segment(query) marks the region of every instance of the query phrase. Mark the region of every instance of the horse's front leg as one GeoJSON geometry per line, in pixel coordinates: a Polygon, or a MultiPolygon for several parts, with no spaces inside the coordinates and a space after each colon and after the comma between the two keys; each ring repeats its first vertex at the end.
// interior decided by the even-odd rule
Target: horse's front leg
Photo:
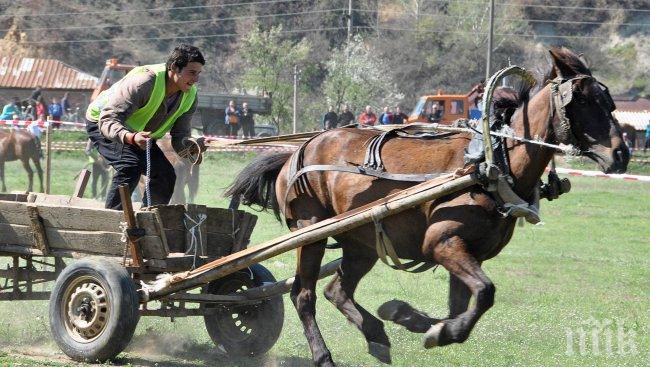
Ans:
{"type": "Polygon", "coordinates": [[[391,364],[390,349],[391,344],[385,332],[383,323],[357,303],[354,299],[354,294],[359,282],[372,268],[377,260],[377,254],[372,250],[368,251],[366,246],[343,245],[343,255],[342,264],[324,291],[325,297],[338,308],[343,315],[362,332],[368,344],[368,352],[383,363],[391,364]]]}
{"type": "Polygon", "coordinates": [[[326,240],[325,240],[298,249],[298,267],[295,279],[290,295],[304,328],[304,332],[310,347],[315,365],[321,367],[331,367],[335,366],[330,353],[325,343],[316,321],[315,315],[316,295],[315,288],[319,273],[321,261],[324,254],[325,248],[326,240]]]}
{"type": "MultiPolygon", "coordinates": [[[[433,250],[434,259],[465,285],[477,301],[470,308],[454,317],[442,321],[432,326],[425,334],[424,343],[426,348],[446,345],[452,343],[462,343],[468,338],[471,331],[478,320],[494,303],[495,287],[480,267],[480,263],[468,252],[465,242],[458,236],[442,239],[434,245],[433,250]]],[[[469,298],[465,296],[459,301],[449,302],[454,304],[454,310],[449,310],[452,316],[466,306],[469,298]]],[[[451,284],[457,288],[459,285],[451,284]]]]}
{"type": "Polygon", "coordinates": [[[21,161],[24,168],[27,173],[28,177],[28,192],[32,192],[33,188],[33,171],[29,163],[29,159],[23,159],[21,161]]]}
{"type": "Polygon", "coordinates": [[[0,172],[1,190],[2,192],[6,192],[7,190],[5,183],[5,179],[4,170],[5,164],[4,160],[0,160],[0,172]]]}

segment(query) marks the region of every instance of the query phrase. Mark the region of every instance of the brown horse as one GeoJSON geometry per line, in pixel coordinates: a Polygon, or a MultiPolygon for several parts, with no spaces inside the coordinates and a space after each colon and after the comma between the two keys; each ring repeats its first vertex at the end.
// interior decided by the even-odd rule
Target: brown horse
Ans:
{"type": "MultiPolygon", "coordinates": [[[[515,226],[515,218],[502,215],[496,199],[479,184],[382,220],[385,234],[390,238],[399,257],[442,266],[450,272],[449,316],[439,319],[428,316],[402,301],[393,300],[382,305],[378,311],[380,317],[401,325],[413,332],[424,333],[425,348],[464,342],[483,313],[494,304],[495,286],[481,268],[481,263],[497,255],[510,240],[515,226]],[[469,300],[473,295],[475,301],[470,307],[469,300]]],[[[577,55],[565,48],[553,48],[551,52],[555,80],[573,99],[562,109],[551,108],[552,85],[545,85],[531,98],[522,98],[509,123],[516,135],[532,139],[538,137],[549,143],[573,144],[585,155],[596,161],[605,172],[625,172],[629,159],[617,121],[612,117],[613,103],[607,89],[595,79],[577,55]]],[[[243,196],[245,204],[256,204],[269,208],[281,208],[290,230],[296,230],[386,196],[414,184],[337,171],[316,171],[306,173],[296,185],[288,186],[291,161],[286,153],[259,158],[242,171],[227,194],[243,196]]],[[[325,290],[325,295],[366,337],[370,353],[383,362],[390,363],[390,343],[382,322],[357,303],[353,295],[360,280],[377,262],[374,226],[369,224],[334,237],[342,245],[343,257],[341,266],[325,290]]],[[[393,173],[419,173],[450,172],[463,165],[463,153],[471,138],[470,134],[456,134],[442,139],[426,140],[397,137],[387,141],[381,151],[386,171],[393,173]]],[[[326,244],[324,240],[302,247],[298,252],[297,274],[291,294],[311,350],[314,363],[319,366],[335,366],[315,320],[315,287],[326,244]]],[[[362,165],[368,140],[380,133],[374,130],[342,128],[325,132],[310,141],[302,151],[302,165],[362,165]]],[[[509,155],[510,173],[514,181],[514,192],[529,201],[555,151],[544,146],[526,144],[507,139],[505,145],[509,155]]]]}
{"type": "Polygon", "coordinates": [[[43,190],[43,172],[40,163],[40,154],[36,138],[27,131],[21,130],[11,130],[9,131],[0,131],[0,171],[1,191],[6,192],[6,188],[4,174],[4,170],[5,162],[9,161],[20,160],[28,176],[28,191],[33,191],[33,171],[29,162],[31,158],[38,174],[41,193],[43,190]]]}

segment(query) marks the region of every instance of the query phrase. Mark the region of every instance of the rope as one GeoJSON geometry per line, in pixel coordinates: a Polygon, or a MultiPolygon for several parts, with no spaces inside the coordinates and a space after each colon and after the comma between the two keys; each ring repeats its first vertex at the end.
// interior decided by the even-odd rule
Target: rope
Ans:
{"type": "Polygon", "coordinates": [[[147,139],[146,152],[146,171],[145,192],[146,194],[147,206],[152,206],[150,188],[151,161],[151,145],[152,139],[148,138],[150,139],[147,139]]]}
{"type": "Polygon", "coordinates": [[[186,228],[191,236],[191,240],[190,245],[185,254],[190,254],[193,250],[193,261],[192,270],[196,268],[196,260],[198,252],[198,243],[201,243],[202,243],[202,237],[201,232],[199,229],[198,238],[198,242],[197,241],[196,229],[207,219],[207,215],[203,213],[198,214],[197,219],[199,220],[195,220],[185,212],[185,216],[184,223],[186,228]],[[192,223],[191,228],[188,224],[188,220],[192,223]]]}

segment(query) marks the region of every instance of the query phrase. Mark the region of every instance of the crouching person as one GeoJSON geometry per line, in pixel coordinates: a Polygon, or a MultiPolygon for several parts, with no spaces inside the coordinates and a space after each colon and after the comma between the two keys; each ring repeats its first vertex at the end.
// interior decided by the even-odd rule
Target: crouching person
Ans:
{"type": "MultiPolygon", "coordinates": [[[[135,189],[142,174],[146,174],[147,166],[146,150],[149,142],[150,156],[149,166],[151,174],[149,186],[151,203],[143,200],[145,205],[167,204],[173,194],[175,179],[174,169],[154,141],[169,132],[172,138],[172,146],[176,152],[181,152],[189,146],[188,141],[191,131],[190,120],[196,108],[196,84],[205,62],[203,55],[197,47],[181,44],[174,49],[165,64],[147,65],[136,67],[110,88],[102,92],[90,105],[86,113],[86,127],[89,138],[98,151],[114,169],[115,173],[106,200],[106,209],[122,209],[118,187],[122,184],[128,184],[131,193],[135,189]]],[[[201,140],[199,146],[204,148],[201,140]]]]}

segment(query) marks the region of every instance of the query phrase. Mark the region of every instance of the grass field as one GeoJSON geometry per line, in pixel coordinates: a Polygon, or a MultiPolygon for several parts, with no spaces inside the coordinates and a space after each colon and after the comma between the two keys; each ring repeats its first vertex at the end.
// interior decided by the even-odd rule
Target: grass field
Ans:
{"type": "MultiPolygon", "coordinates": [[[[500,255],[484,264],[484,268],[497,287],[495,306],[480,320],[468,341],[463,344],[429,350],[422,349],[420,336],[391,324],[385,325],[392,344],[393,366],[650,366],[650,317],[648,313],[650,289],[650,243],[647,232],[650,221],[650,183],[572,177],[573,191],[556,201],[542,203],[543,225],[518,227],[511,242],[500,255]],[[581,352],[578,339],[582,329],[585,334],[585,348],[581,352]],[[595,322],[606,325],[599,334],[593,335],[595,322]],[[606,349],[607,334],[611,335],[611,353],[606,349]]],[[[254,360],[228,360],[215,351],[200,318],[175,319],[173,323],[168,319],[142,318],[130,347],[112,364],[142,366],[312,366],[309,351],[299,320],[289,300],[285,297],[286,319],[281,338],[267,357],[254,360]]],[[[49,335],[46,301],[0,303],[0,366],[55,366],[74,365],[59,351],[49,335]]],[[[374,310],[385,301],[395,298],[402,299],[433,315],[444,316],[447,312],[446,304],[448,275],[444,269],[417,275],[396,272],[379,263],[361,283],[356,299],[369,310],[374,310]]],[[[319,324],[336,362],[341,366],[376,366],[380,364],[366,353],[366,345],[360,333],[321,296],[317,302],[319,324]]],[[[252,154],[210,154],[201,169],[201,190],[197,202],[213,205],[227,205],[220,193],[252,154]]],[[[85,161],[81,153],[56,153],[53,162],[53,194],[72,194],[74,177],[85,161]]],[[[271,215],[261,214],[252,240],[254,244],[287,232],[271,215]]],[[[295,261],[292,252],[265,262],[278,279],[291,276],[295,261]]],[[[7,164],[7,184],[10,190],[25,189],[25,174],[16,162],[7,164]]],[[[647,166],[636,165],[630,173],[650,174],[647,166]]],[[[572,160],[571,165],[586,169],[594,167],[572,160]]],[[[338,257],[340,252],[334,250],[326,255],[329,260],[338,257]]]]}

